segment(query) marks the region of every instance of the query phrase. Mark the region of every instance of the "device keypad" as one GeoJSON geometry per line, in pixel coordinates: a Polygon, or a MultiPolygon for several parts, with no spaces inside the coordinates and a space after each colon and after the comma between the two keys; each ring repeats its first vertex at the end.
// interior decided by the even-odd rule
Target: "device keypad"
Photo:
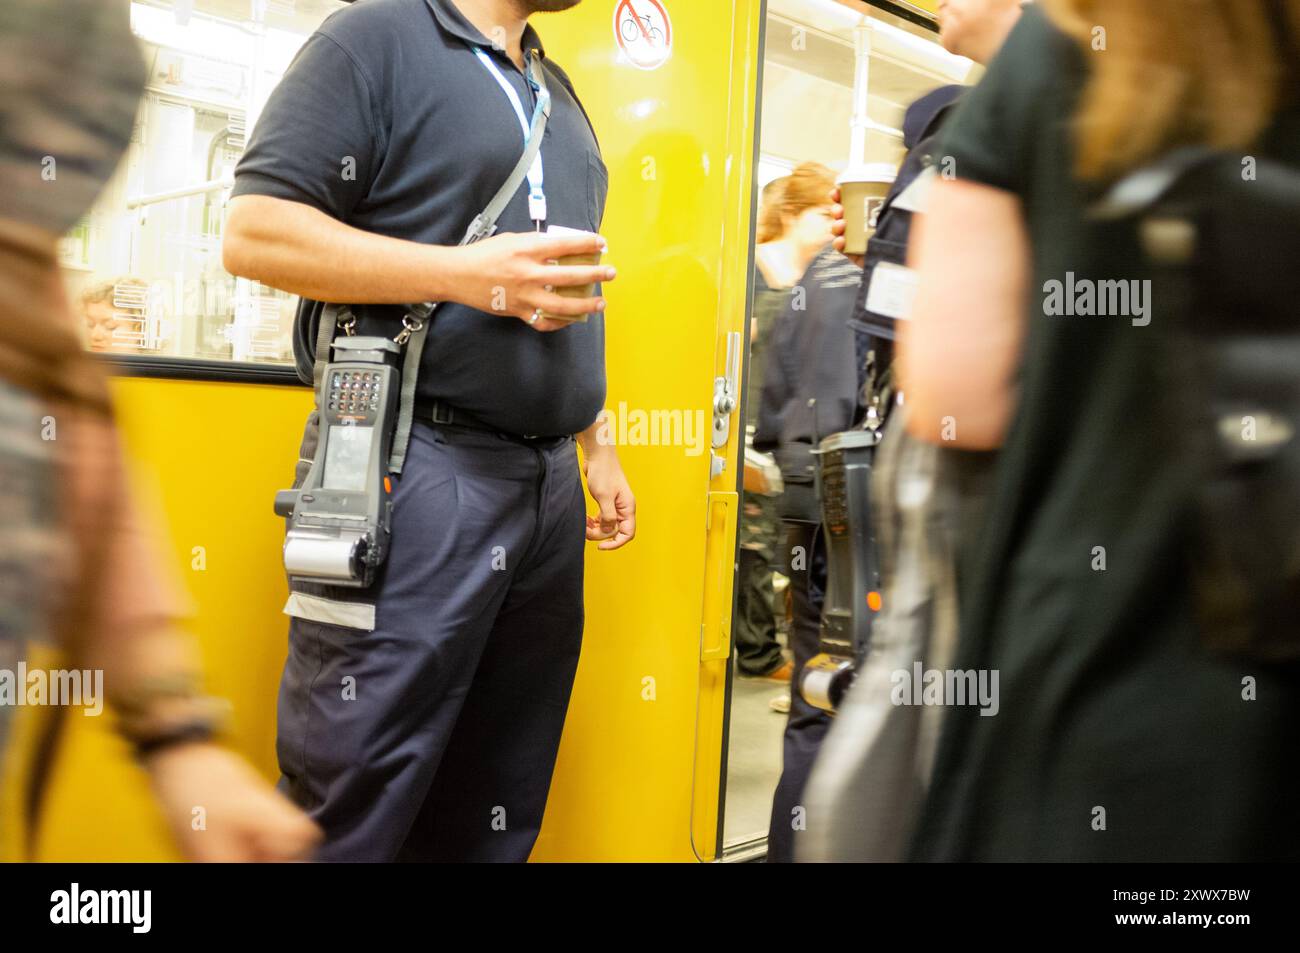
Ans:
{"type": "Polygon", "coordinates": [[[348,418],[357,423],[372,424],[377,422],[384,370],[367,370],[358,368],[350,370],[331,369],[327,403],[324,409],[331,419],[348,418]]]}

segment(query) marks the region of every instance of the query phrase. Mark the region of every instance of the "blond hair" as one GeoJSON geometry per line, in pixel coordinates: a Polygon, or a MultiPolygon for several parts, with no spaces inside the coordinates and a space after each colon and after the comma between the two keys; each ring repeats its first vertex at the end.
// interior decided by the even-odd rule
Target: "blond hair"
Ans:
{"type": "Polygon", "coordinates": [[[1197,144],[1219,149],[1247,149],[1259,139],[1296,85],[1296,52],[1300,29],[1300,0],[1042,0],[1053,21],[1084,48],[1092,71],[1076,114],[1076,173],[1085,180],[1114,179],[1174,146],[1197,144]]]}
{"type": "Polygon", "coordinates": [[[89,304],[105,304],[122,312],[141,316],[144,310],[143,301],[148,298],[149,284],[124,274],[123,276],[96,283],[82,292],[78,299],[84,312],[89,304]],[[118,306],[118,300],[123,290],[126,294],[125,298],[129,299],[138,298],[142,304],[130,304],[130,306],[118,306]]]}

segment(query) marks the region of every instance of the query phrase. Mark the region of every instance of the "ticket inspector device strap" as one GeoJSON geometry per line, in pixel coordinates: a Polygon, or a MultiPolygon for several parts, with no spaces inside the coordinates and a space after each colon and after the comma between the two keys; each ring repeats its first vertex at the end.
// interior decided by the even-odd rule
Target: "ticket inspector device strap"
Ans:
{"type": "MultiPolygon", "coordinates": [[[[525,121],[525,149],[508,178],[481,213],[474,218],[459,244],[468,245],[491,237],[496,231],[498,220],[527,177],[530,188],[530,213],[539,226],[546,218],[540,151],[551,107],[551,100],[538,52],[527,52],[529,82],[536,91],[537,103],[530,124],[525,121]],[[533,214],[540,211],[540,219],[533,214]]],[[[415,391],[425,337],[439,303],[427,302],[407,305],[403,331],[397,341],[406,344],[395,433],[388,467],[393,474],[400,474],[404,465],[415,411],[415,391]]],[[[321,317],[313,371],[313,380],[318,398],[322,378],[336,331],[340,326],[350,333],[352,314],[348,305],[326,304],[321,317]]],[[[474,52],[506,88],[522,121],[523,108],[517,94],[484,51],[474,46],[474,52]]]]}

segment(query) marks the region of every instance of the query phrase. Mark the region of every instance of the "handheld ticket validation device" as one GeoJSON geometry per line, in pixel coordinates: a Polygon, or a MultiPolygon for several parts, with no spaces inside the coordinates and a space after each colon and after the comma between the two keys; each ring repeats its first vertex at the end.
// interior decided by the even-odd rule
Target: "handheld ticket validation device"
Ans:
{"type": "Polygon", "coordinates": [[[390,495],[389,462],[399,399],[401,345],[383,337],[341,337],[333,343],[334,360],[325,367],[319,392],[320,436],[313,465],[301,488],[278,492],[274,511],[289,520],[284,549],[284,563],[290,579],[359,587],[370,586],[387,553],[390,531],[390,495]]]}
{"type": "Polygon", "coordinates": [[[802,671],[799,689],[805,701],[823,710],[835,713],[856,675],[856,666],[869,643],[873,620],[880,607],[880,577],[870,503],[870,484],[875,450],[882,436],[878,430],[870,428],[835,434],[822,440],[817,453],[824,530],[826,534],[828,577],[820,627],[819,654],[810,659],[802,671]]]}

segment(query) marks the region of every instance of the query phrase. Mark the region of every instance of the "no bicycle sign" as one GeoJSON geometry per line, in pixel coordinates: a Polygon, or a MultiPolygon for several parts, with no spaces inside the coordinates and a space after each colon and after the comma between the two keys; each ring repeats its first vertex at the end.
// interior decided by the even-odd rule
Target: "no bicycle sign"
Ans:
{"type": "Polygon", "coordinates": [[[673,34],[671,21],[664,3],[659,0],[618,0],[614,15],[614,28],[616,40],[624,58],[633,65],[644,70],[654,70],[666,63],[671,56],[673,44],[673,34]]]}

